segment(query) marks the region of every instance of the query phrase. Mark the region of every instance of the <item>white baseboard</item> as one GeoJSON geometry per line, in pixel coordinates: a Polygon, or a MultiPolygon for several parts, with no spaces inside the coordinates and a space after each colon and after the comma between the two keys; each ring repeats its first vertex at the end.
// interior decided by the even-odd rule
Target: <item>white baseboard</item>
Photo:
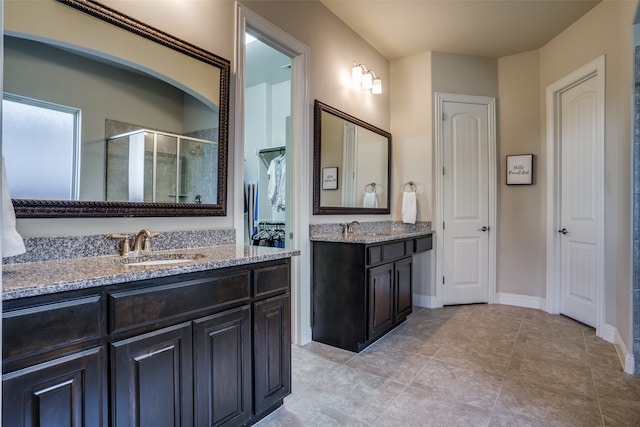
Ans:
{"type": "Polygon", "coordinates": [[[496,296],[497,303],[522,307],[537,309],[546,310],[546,299],[538,297],[529,296],[517,294],[498,292],[496,296]]]}
{"type": "Polygon", "coordinates": [[[436,298],[437,297],[419,294],[413,294],[413,304],[420,307],[429,308],[437,308],[442,307],[437,305],[436,298]]]}
{"type": "Polygon", "coordinates": [[[635,374],[635,361],[633,353],[630,352],[619,332],[614,326],[605,324],[603,328],[602,338],[609,342],[613,343],[624,371],[629,374],[635,374]]]}
{"type": "Polygon", "coordinates": [[[606,340],[607,342],[615,344],[616,340],[616,335],[619,335],[617,330],[618,329],[613,326],[608,324],[605,324],[602,329],[602,339],[606,340]]]}

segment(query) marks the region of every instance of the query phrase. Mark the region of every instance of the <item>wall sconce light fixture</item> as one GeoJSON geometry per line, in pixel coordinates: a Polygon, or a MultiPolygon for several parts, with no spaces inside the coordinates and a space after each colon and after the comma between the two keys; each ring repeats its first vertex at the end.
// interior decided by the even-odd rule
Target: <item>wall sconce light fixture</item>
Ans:
{"type": "Polygon", "coordinates": [[[362,89],[367,90],[371,90],[372,94],[382,94],[382,83],[381,79],[377,76],[373,70],[369,70],[362,64],[354,63],[352,70],[352,82],[356,85],[360,85],[362,89]]]}

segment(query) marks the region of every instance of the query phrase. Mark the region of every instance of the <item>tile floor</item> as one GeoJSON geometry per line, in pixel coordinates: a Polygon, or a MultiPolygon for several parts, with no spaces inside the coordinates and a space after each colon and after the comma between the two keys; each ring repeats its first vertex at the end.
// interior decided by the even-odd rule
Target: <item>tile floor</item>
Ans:
{"type": "Polygon", "coordinates": [[[627,375],[622,371],[614,346],[595,336],[595,330],[565,317],[551,315],[542,311],[504,305],[470,305],[435,309],[416,308],[407,321],[373,345],[358,354],[313,342],[303,347],[293,346],[293,391],[283,406],[259,423],[259,427],[282,426],[624,426],[640,426],[640,376],[627,375]]]}

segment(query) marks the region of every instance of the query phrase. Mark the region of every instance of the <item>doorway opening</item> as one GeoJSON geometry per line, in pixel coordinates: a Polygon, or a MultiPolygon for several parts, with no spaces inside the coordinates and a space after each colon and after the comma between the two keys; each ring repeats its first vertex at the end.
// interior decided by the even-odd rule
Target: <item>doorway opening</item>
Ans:
{"type": "Polygon", "coordinates": [[[289,212],[287,184],[290,180],[287,164],[287,150],[291,148],[291,58],[246,32],[245,36],[246,54],[244,112],[245,123],[244,130],[244,164],[245,226],[246,230],[244,243],[248,245],[288,248],[286,236],[289,212]]]}
{"type": "MultiPolygon", "coordinates": [[[[310,130],[311,113],[308,90],[309,62],[309,48],[248,8],[238,4],[236,45],[237,53],[236,60],[237,66],[235,100],[235,118],[234,189],[234,220],[237,242],[246,242],[249,237],[248,218],[245,222],[245,202],[250,200],[244,196],[245,180],[245,159],[255,156],[258,172],[254,180],[258,181],[258,220],[260,220],[260,205],[275,217],[272,222],[284,222],[284,247],[291,250],[298,250],[301,254],[292,258],[291,266],[292,284],[291,298],[292,304],[292,342],[302,345],[311,341],[310,265],[309,219],[310,215],[310,130]],[[245,103],[248,84],[252,72],[248,70],[247,43],[247,33],[279,54],[273,57],[287,58],[285,62],[275,60],[280,72],[290,64],[290,104],[287,111],[281,111],[282,105],[271,111],[280,130],[276,139],[271,135],[272,145],[258,148],[258,153],[245,151],[245,143],[249,137],[246,133],[254,124],[245,103]],[[282,205],[277,193],[269,193],[268,181],[260,187],[260,173],[264,167],[268,173],[273,160],[283,154],[285,158],[284,174],[271,173],[277,178],[285,176],[283,210],[277,211],[282,205]],[[274,201],[267,199],[261,203],[261,193],[275,197],[274,201]],[[270,150],[261,154],[259,150],[270,150]]],[[[272,105],[272,100],[262,105],[272,105]]],[[[280,92],[279,97],[286,96],[280,92]]]]}

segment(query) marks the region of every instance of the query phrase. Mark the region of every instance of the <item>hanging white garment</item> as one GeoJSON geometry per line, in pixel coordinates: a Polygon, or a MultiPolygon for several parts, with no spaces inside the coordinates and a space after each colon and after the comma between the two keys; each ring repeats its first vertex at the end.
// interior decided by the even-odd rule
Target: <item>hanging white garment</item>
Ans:
{"type": "Polygon", "coordinates": [[[7,181],[4,157],[2,157],[2,213],[2,257],[6,257],[18,255],[26,252],[25,246],[22,238],[16,229],[16,224],[15,213],[9,192],[7,181]]]}
{"type": "Polygon", "coordinates": [[[273,209],[278,211],[282,211],[285,209],[286,167],[285,155],[279,155],[271,161],[267,172],[268,182],[267,197],[271,204],[273,209]]]}

